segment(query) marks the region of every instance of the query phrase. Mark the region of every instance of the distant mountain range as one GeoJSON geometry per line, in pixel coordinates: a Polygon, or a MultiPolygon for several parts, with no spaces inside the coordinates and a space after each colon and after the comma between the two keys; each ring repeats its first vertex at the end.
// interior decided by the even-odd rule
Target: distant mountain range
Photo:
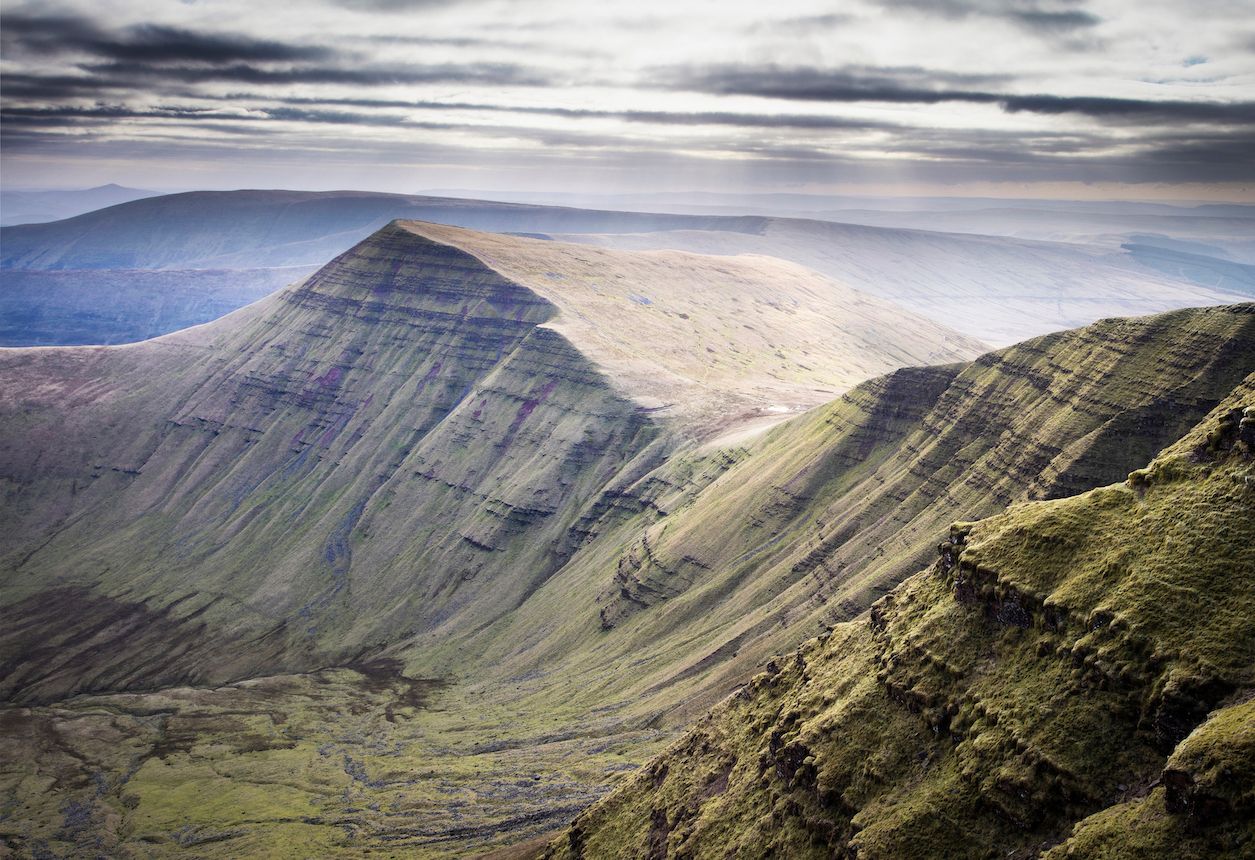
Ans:
{"type": "Polygon", "coordinates": [[[851,287],[894,302],[992,345],[1006,345],[1036,334],[1085,324],[1104,316],[1155,313],[1178,307],[1234,302],[1255,294],[1255,268],[1197,252],[1212,247],[1196,242],[1170,247],[1144,233],[1126,247],[1068,244],[776,217],[654,214],[356,192],[237,191],[176,194],[140,200],[56,222],[4,228],[0,275],[6,283],[24,283],[5,271],[64,271],[50,308],[38,307],[38,293],[9,294],[4,302],[10,319],[41,319],[39,330],[24,339],[19,325],[2,332],[4,344],[115,342],[129,334],[147,338],[208,320],[229,301],[225,290],[201,305],[167,297],[201,288],[131,273],[141,270],[248,269],[235,293],[241,305],[258,295],[243,284],[274,284],[283,274],[262,275],[257,269],[318,266],[397,217],[485,230],[543,236],[628,249],[677,249],[724,255],[754,253],[802,264],[851,287]],[[109,275],[93,276],[85,270],[108,270],[109,275]],[[99,290],[101,280],[117,290],[99,290]],[[156,311],[175,304],[178,312],[156,311]]]}
{"type": "Polygon", "coordinates": [[[56,221],[104,208],[148,197],[158,196],[161,192],[148,191],[109,184],[84,190],[0,191],[0,226],[56,221]]]}

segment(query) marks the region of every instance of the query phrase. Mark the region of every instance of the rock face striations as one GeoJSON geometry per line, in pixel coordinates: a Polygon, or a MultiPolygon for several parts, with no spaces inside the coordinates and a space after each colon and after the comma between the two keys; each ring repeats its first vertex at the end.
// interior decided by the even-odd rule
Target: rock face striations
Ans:
{"type": "Polygon", "coordinates": [[[146,343],[113,348],[4,351],[5,433],[0,452],[6,484],[3,601],[18,622],[2,635],[5,694],[20,700],[53,698],[75,691],[229,679],[350,660],[419,633],[480,629],[519,604],[566,561],[585,536],[589,513],[610,483],[640,473],[671,447],[787,401],[786,412],[822,399],[810,379],[855,381],[869,362],[882,366],[974,352],[972,342],[781,263],[713,266],[701,258],[673,254],[638,262],[632,255],[598,252],[524,239],[493,239],[450,228],[396,224],[383,229],[304,282],[214,324],[146,343]],[[734,303],[785,302],[755,316],[756,329],[673,311],[697,285],[734,303]],[[869,358],[864,340],[815,348],[804,358],[784,341],[788,326],[798,321],[803,331],[852,327],[885,349],[869,358]],[[745,390],[716,364],[753,337],[781,344],[745,390]],[[509,277],[484,262],[486,247],[516,270],[527,260],[538,270],[509,277]],[[605,367],[630,350],[634,371],[611,383],[605,367]],[[663,337],[678,326],[690,327],[695,347],[682,349],[663,337]],[[647,393],[672,393],[683,402],[641,403],[647,393]],[[715,373],[703,374],[693,355],[714,355],[715,373]],[[572,267],[579,262],[605,286],[580,279],[572,267]]]}
{"type": "Polygon", "coordinates": [[[14,615],[36,621],[66,593],[81,609],[73,626],[8,632],[6,688],[20,698],[53,696],[84,687],[112,688],[248,676],[268,665],[306,666],[376,649],[401,630],[440,625],[456,605],[491,602],[501,611],[516,605],[558,562],[551,552],[580,502],[652,440],[657,430],[563,338],[540,326],[556,307],[455,249],[394,226],[355,248],[300,286],[205,329],[118,350],[39,351],[6,353],[11,400],[27,424],[5,440],[11,503],[28,528],[8,529],[6,600],[22,599],[14,615]],[[185,646],[153,657],[146,625],[163,627],[185,646]],[[60,508],[60,515],[39,541],[29,541],[30,529],[60,508]],[[61,390],[34,404],[39,381],[61,390]],[[493,577],[497,564],[511,569],[508,578],[493,577]],[[110,623],[122,612],[135,624],[110,623]]]}
{"type": "Polygon", "coordinates": [[[987,354],[968,364],[902,369],[868,382],[741,448],[699,452],[696,460],[677,457],[623,493],[616,510],[630,513],[587,570],[579,557],[513,615],[498,644],[502,659],[560,661],[573,687],[595,687],[610,677],[644,717],[660,708],[683,720],[755,671],[766,656],[786,650],[821,628],[852,618],[932,558],[937,540],[951,522],[989,516],[1016,502],[1067,496],[1118,480],[1177,438],[1212,408],[1255,366],[1255,305],[1241,305],[1098,323],[987,354]],[[575,613],[606,631],[594,648],[548,652],[542,630],[560,600],[567,616],[575,613]],[[516,644],[540,641],[527,650],[516,644]]]}
{"type": "Polygon", "coordinates": [[[1125,482],[1064,499],[1024,503],[988,520],[951,527],[930,568],[910,578],[858,619],[838,626],[767,668],[609,798],[578,817],[548,857],[798,857],[921,858],[997,856],[1203,858],[1248,856],[1255,845],[1255,741],[1250,700],[1255,683],[1255,379],[1252,374],[1198,427],[1125,482]]]}

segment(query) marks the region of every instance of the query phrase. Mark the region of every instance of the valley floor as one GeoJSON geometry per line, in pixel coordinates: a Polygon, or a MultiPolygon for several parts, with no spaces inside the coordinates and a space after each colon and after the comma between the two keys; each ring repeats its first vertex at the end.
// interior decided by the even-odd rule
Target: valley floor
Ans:
{"type": "Polygon", "coordinates": [[[388,663],[262,678],[215,688],[179,688],[147,693],[81,696],[54,705],[0,709],[0,856],[62,857],[81,856],[148,857],[178,854],[200,857],[391,856],[471,856],[559,829],[662,747],[672,735],[659,729],[625,725],[608,712],[573,720],[567,715],[531,714],[473,687],[404,679],[388,663]]]}

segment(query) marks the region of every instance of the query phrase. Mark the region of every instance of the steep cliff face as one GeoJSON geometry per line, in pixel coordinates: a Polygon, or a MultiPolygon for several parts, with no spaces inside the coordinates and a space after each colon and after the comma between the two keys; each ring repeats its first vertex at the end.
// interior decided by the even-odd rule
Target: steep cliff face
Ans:
{"type": "Polygon", "coordinates": [[[73,690],[241,677],[278,664],[298,667],[347,658],[463,611],[483,623],[519,602],[562,561],[555,551],[582,501],[657,436],[657,428],[563,337],[539,325],[557,312],[553,305],[458,250],[394,226],[359,246],[299,286],[217,324],[155,342],[115,349],[7,352],[6,404],[12,404],[4,450],[7,498],[5,601],[23,624],[5,633],[6,690],[20,698],[47,698],[73,690]],[[56,623],[65,601],[79,608],[68,625],[56,623]],[[181,640],[179,649],[153,649],[157,641],[181,640]]]}
{"type": "Polygon", "coordinates": [[[1066,499],[1024,503],[985,521],[954,525],[937,550],[937,561],[876,603],[865,617],[843,624],[776,661],[614,794],[582,815],[548,853],[552,857],[944,857],[1039,856],[1241,857],[1255,845],[1251,814],[1255,767],[1250,698],[1255,689],[1255,376],[1250,376],[1198,427],[1127,481],[1066,499]]]}
{"type": "Polygon", "coordinates": [[[663,713],[670,722],[691,719],[767,659],[831,624],[851,619],[933,557],[937,538],[953,521],[991,516],[1014,502],[1062,497],[1118,480],[1170,443],[1215,405],[1255,364],[1255,306],[1244,305],[1104,322],[988,354],[968,364],[904,369],[858,386],[840,399],[777,428],[746,448],[703,451],[673,460],[620,493],[601,528],[605,535],[473,648],[520,672],[542,666],[565,696],[613,696],[642,718],[663,713]]]}
{"type": "Polygon", "coordinates": [[[4,351],[5,426],[0,453],[6,484],[3,599],[20,622],[3,635],[4,689],[15,698],[49,699],[74,691],[225,679],[344,662],[418,634],[473,633],[520,604],[585,542],[611,487],[637,478],[677,444],[759,415],[802,409],[825,397],[816,382],[851,384],[868,369],[975,352],[975,343],[781,262],[747,261],[725,265],[689,255],[632,255],[400,222],[383,229],[302,283],[214,324],[146,343],[114,349],[4,351]],[[735,325],[725,315],[744,302],[753,324],[735,325]],[[787,342],[794,328],[822,344],[808,349],[787,342]],[[66,606],[76,607],[70,624],[57,623],[66,606]],[[679,330],[691,332],[691,346],[677,343],[679,330]],[[757,358],[761,341],[775,349],[757,358]]]}

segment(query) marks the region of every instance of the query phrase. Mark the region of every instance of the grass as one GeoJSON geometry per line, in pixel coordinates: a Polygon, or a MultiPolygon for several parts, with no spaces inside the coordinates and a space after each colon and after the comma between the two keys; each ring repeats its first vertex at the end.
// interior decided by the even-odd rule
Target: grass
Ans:
{"type": "MultiPolygon", "coordinates": [[[[593,360],[550,324],[557,305],[485,268],[474,256],[393,228],[297,290],[198,331],[124,349],[5,352],[0,384],[8,431],[0,436],[7,513],[0,602],[24,622],[0,632],[0,653],[17,660],[6,681],[22,702],[6,708],[3,836],[10,844],[172,850],[185,823],[210,853],[291,838],[294,852],[465,852],[553,830],[622,781],[767,661],[827,627],[850,620],[928,561],[951,522],[996,514],[1012,501],[1053,497],[1123,478],[1219,400],[1255,360],[1255,315],[1242,306],[1099,324],[1005,349],[967,364],[899,371],[733,447],[692,445],[610,386],[593,360]],[[426,708],[398,717],[405,686],[393,671],[384,690],[369,673],[339,676],[325,666],[370,664],[378,658],[445,685],[426,708]],[[290,678],[259,697],[240,678],[290,678]],[[208,798],[201,817],[176,813],[190,793],[208,798]]],[[[955,632],[967,608],[938,601],[948,586],[939,579],[901,591],[901,625],[878,632],[842,626],[827,642],[844,650],[769,748],[776,712],[747,709],[694,771],[673,774],[675,803],[699,796],[722,811],[636,832],[652,808],[612,824],[632,839],[695,839],[741,832],[803,850],[827,803],[857,804],[866,844],[893,846],[888,820],[932,828],[951,791],[992,798],[1004,815],[1026,815],[1018,790],[1058,763],[1119,753],[1129,769],[1157,754],[1094,729],[1094,713],[1065,697],[1095,669],[1121,678],[1138,652],[1089,634],[1043,644],[1020,629],[955,632]],[[896,797],[884,787],[902,778],[924,781],[948,720],[976,733],[920,796],[896,797]],[[765,757],[799,785],[824,785],[822,796],[740,798],[765,757]],[[848,720],[901,740],[911,755],[841,728],[848,720]],[[1005,673],[965,665],[972,653],[1006,652],[1005,673]],[[1069,732],[1043,736],[1031,720],[1052,711],[1069,732]],[[829,730],[853,742],[847,753],[823,740],[829,730]],[[960,680],[974,698],[950,701],[960,680]],[[1042,664],[1032,684],[1015,672],[1042,664]]],[[[1108,526],[1160,491],[1151,486],[1103,493],[1050,519],[1017,507],[1012,519],[1060,536],[1100,515],[1108,526]]],[[[1110,553],[1057,590],[1088,614],[1111,607],[1085,602],[1109,579],[1141,588],[1135,560],[1110,553]]],[[[1162,679],[1159,701],[1196,694],[1196,682],[1226,667],[1215,648],[1162,679]]],[[[999,567],[983,599],[1006,610],[1008,587],[1035,596],[1054,582],[999,567]]],[[[1029,794],[1047,805],[1087,803],[1067,774],[1029,794]]],[[[804,669],[789,663],[754,687],[784,692],[804,669]]],[[[1009,527],[996,557],[1033,550],[1009,527]]],[[[623,322],[666,307],[626,302],[623,322]]],[[[1154,636],[1164,626],[1149,609],[1137,622],[1154,636]]],[[[967,552],[979,559],[987,533],[975,528],[967,552]]],[[[1183,533],[1182,554],[1211,546],[1183,533]]],[[[1113,692],[1103,701],[1127,709],[1135,704],[1113,692]]],[[[1119,785],[1113,769],[1094,784],[1119,785]]],[[[1142,533],[1165,527],[1164,511],[1142,533]]]]}
{"type": "Polygon", "coordinates": [[[550,849],[549,857],[724,856],[828,856],[848,850],[870,858],[1029,856],[1048,849],[1051,857],[1154,856],[1240,856],[1251,847],[1255,736],[1251,732],[1255,630],[1255,520],[1250,519],[1254,447],[1231,435],[1216,446],[1214,427],[1255,402],[1253,375],[1197,429],[1163,454],[1140,479],[1065,499],[1020,504],[997,516],[957,529],[942,559],[876,604],[867,619],[849,622],[775,662],[608,798],[583,814],[550,849]]]}

